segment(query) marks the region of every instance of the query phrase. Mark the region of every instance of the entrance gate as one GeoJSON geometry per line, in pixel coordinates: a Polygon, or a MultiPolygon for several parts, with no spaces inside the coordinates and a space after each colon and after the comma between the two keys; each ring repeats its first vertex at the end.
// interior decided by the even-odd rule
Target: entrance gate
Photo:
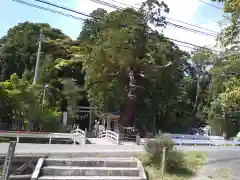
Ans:
{"type": "Polygon", "coordinates": [[[80,106],[78,108],[78,112],[81,113],[87,113],[86,115],[82,116],[80,116],[81,120],[82,118],[84,119],[88,117],[89,119],[88,130],[90,130],[91,132],[92,128],[92,124],[94,121],[94,115],[96,114],[93,112],[97,110],[97,107],[80,106]]]}

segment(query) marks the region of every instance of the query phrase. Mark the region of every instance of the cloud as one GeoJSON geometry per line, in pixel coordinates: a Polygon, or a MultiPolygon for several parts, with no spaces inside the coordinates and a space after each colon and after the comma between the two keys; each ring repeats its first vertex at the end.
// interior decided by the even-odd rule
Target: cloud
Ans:
{"type": "MultiPolygon", "coordinates": [[[[197,12],[200,7],[204,6],[204,4],[197,0],[165,0],[164,2],[169,6],[170,10],[169,14],[166,16],[168,17],[193,24],[196,24],[201,27],[214,31],[219,32],[220,28],[216,22],[212,22],[203,24],[199,24],[195,16],[197,12]]],[[[215,37],[208,36],[199,34],[181,29],[168,25],[163,31],[164,35],[173,39],[181,41],[188,42],[189,44],[193,44],[201,46],[206,46],[210,48],[214,48],[215,43],[216,45],[215,37]]],[[[111,11],[115,10],[115,9],[93,2],[89,0],[79,1],[78,10],[84,12],[88,14],[94,10],[98,8],[103,8],[107,10],[107,11],[111,11]]],[[[132,1],[126,0],[104,0],[112,4],[115,4],[119,6],[124,7],[123,3],[127,4],[130,6],[137,6],[141,4],[142,0],[130,0],[132,1]],[[117,3],[117,1],[121,3],[117,3]]],[[[171,22],[194,29],[206,32],[207,33],[212,34],[213,32],[186,25],[175,21],[171,20],[171,22]]],[[[190,50],[190,48],[180,46],[185,50],[190,50]]],[[[185,44],[185,46],[191,46],[186,44],[185,44]]],[[[181,43],[176,43],[179,44],[181,43]]]]}

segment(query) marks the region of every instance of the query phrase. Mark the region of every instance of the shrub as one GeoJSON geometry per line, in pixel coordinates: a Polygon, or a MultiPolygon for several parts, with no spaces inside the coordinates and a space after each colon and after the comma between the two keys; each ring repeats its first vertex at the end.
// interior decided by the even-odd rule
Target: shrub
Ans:
{"type": "Polygon", "coordinates": [[[60,119],[61,121],[61,112],[56,111],[56,110],[51,109],[47,109],[43,112],[42,116],[42,120],[41,123],[43,126],[43,131],[48,132],[58,132],[61,126],[60,119]]]}
{"type": "Polygon", "coordinates": [[[173,172],[180,171],[186,168],[186,161],[185,154],[181,152],[177,151],[170,151],[167,153],[166,162],[167,162],[166,165],[166,169],[167,171],[172,173],[173,172]]]}
{"type": "Polygon", "coordinates": [[[7,143],[11,141],[11,139],[9,138],[0,138],[0,143],[7,143]]]}
{"type": "Polygon", "coordinates": [[[162,175],[161,166],[161,159],[155,155],[150,153],[143,153],[139,154],[139,159],[141,160],[144,167],[149,180],[158,180],[163,179],[170,180],[184,180],[191,179],[191,178],[196,172],[196,171],[200,169],[204,163],[205,159],[204,153],[192,151],[185,153],[173,150],[167,153],[165,171],[167,172],[162,175]]]}
{"type": "Polygon", "coordinates": [[[162,135],[162,136],[157,137],[156,139],[150,140],[149,140],[145,146],[146,151],[152,154],[162,154],[163,149],[164,147],[166,148],[166,152],[172,151],[175,144],[169,136],[162,135]]]}

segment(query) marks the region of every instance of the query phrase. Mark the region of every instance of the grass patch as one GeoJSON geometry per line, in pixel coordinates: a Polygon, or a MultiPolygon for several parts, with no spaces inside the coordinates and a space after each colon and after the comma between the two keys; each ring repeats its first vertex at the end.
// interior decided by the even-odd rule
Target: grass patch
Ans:
{"type": "Polygon", "coordinates": [[[145,153],[140,155],[139,158],[142,162],[147,175],[149,180],[187,180],[194,176],[199,168],[201,168],[204,163],[205,159],[205,157],[204,153],[193,151],[185,153],[180,152],[176,151],[169,151],[167,157],[166,172],[165,172],[163,177],[162,178],[161,171],[161,161],[160,156],[158,157],[149,153],[145,153]]]}

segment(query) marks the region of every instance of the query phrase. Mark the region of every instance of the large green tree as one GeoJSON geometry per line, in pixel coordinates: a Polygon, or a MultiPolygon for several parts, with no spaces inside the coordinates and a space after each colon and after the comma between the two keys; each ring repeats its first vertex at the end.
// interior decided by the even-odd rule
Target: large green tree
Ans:
{"type": "Polygon", "coordinates": [[[43,43],[43,51],[42,58],[47,54],[52,56],[55,58],[59,58],[63,57],[65,58],[68,54],[65,47],[57,41],[51,41],[54,40],[69,40],[69,38],[61,32],[61,30],[53,28],[48,24],[40,23],[35,23],[25,22],[17,25],[9,29],[6,36],[3,37],[0,41],[3,46],[0,50],[0,63],[1,81],[5,80],[9,78],[11,74],[16,73],[20,78],[22,75],[26,68],[31,71],[34,71],[36,61],[36,57],[38,46],[38,40],[40,32],[41,28],[45,36],[45,40],[43,43]]]}
{"type": "Polygon", "coordinates": [[[172,106],[177,104],[176,100],[179,93],[179,85],[183,77],[183,70],[181,66],[183,62],[184,54],[175,44],[167,39],[162,35],[150,28],[148,24],[149,22],[158,28],[165,25],[164,17],[162,15],[163,11],[167,12],[169,10],[165,4],[157,1],[145,1],[139,11],[129,8],[112,12],[107,14],[104,10],[99,9],[92,13],[93,18],[86,21],[82,31],[78,39],[85,47],[85,53],[84,66],[87,75],[86,84],[89,100],[91,104],[99,107],[101,111],[121,111],[121,126],[135,126],[136,115],[138,119],[145,119],[142,123],[148,124],[153,121],[154,117],[158,115],[164,118],[167,127],[167,118],[176,119],[176,113],[168,111],[172,106]],[[141,86],[134,93],[135,98],[129,98],[129,75],[130,69],[134,71],[137,86],[141,86]],[[170,62],[173,64],[165,69],[158,68],[164,66],[170,62]],[[144,78],[138,74],[144,72],[144,78]]]}

